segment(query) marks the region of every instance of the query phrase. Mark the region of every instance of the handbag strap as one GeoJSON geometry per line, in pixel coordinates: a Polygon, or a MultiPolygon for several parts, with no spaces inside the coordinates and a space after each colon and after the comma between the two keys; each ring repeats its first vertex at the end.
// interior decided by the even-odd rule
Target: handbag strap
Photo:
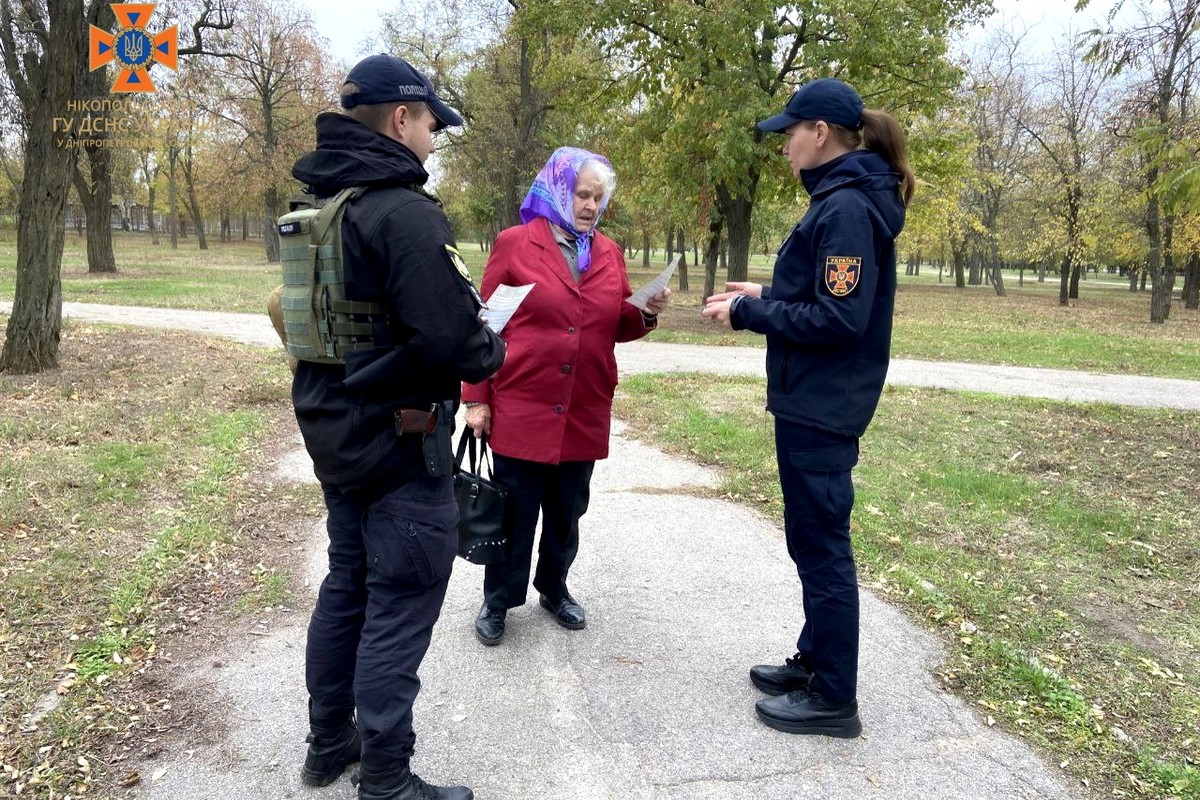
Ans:
{"type": "Polygon", "coordinates": [[[486,433],[479,437],[479,448],[477,456],[476,438],[473,431],[470,427],[465,427],[458,445],[456,455],[456,465],[462,472],[464,456],[468,458],[469,471],[473,474],[481,474],[480,470],[486,464],[489,478],[491,477],[493,469],[492,461],[489,457],[489,452],[486,433]]]}

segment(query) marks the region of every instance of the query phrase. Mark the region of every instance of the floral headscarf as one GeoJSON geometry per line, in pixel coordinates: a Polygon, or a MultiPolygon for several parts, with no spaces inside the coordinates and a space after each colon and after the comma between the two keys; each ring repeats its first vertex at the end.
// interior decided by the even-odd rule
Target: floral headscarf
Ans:
{"type": "Polygon", "coordinates": [[[607,206],[612,192],[612,186],[608,186],[597,213],[596,221],[590,230],[581,231],[575,228],[573,207],[575,186],[579,174],[586,162],[594,161],[604,165],[611,171],[611,164],[605,157],[579,148],[569,147],[559,147],[550,157],[535,179],[519,210],[519,216],[523,223],[527,223],[537,217],[542,217],[575,236],[575,245],[578,256],[578,269],[582,273],[590,267],[591,233],[607,206]]]}

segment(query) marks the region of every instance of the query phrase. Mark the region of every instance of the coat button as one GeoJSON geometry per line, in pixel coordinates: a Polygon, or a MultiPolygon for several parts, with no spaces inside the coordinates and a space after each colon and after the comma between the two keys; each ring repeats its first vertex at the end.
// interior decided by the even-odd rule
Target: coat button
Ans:
{"type": "Polygon", "coordinates": [[[558,415],[562,415],[565,411],[564,406],[560,404],[554,407],[554,412],[558,415]]]}
{"type": "Polygon", "coordinates": [[[559,368],[563,374],[568,374],[571,372],[572,368],[570,364],[564,364],[559,368]]]}
{"type": "Polygon", "coordinates": [[[576,328],[572,326],[567,329],[568,334],[572,334],[572,335],[576,333],[576,328]]]}

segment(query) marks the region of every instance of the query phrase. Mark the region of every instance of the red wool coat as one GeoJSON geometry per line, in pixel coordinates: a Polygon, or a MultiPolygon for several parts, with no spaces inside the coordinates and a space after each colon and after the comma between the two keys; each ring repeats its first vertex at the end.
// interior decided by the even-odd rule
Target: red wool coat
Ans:
{"type": "Polygon", "coordinates": [[[649,330],[638,308],[623,301],[632,293],[620,246],[598,232],[594,234],[590,266],[576,285],[547,220],[540,219],[505,230],[498,235],[483,275],[481,293],[487,299],[499,284],[514,286],[536,284],[501,333],[508,345],[504,365],[487,382],[463,385],[463,401],[489,403],[492,414],[491,446],[500,455],[543,463],[597,460],[607,457],[613,394],[618,381],[614,344],[643,337],[649,330]]]}

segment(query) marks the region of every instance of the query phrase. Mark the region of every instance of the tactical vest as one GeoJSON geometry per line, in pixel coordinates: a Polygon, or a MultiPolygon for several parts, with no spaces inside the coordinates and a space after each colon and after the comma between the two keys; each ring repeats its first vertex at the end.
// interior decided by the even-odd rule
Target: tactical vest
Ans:
{"type": "Polygon", "coordinates": [[[346,204],[365,192],[367,187],[351,187],[342,190],[333,197],[321,200],[307,196],[289,203],[290,211],[278,219],[283,279],[281,304],[287,352],[297,359],[325,363],[343,363],[346,353],[378,346],[373,339],[375,325],[387,321],[387,309],[383,304],[345,300],[345,293],[341,225],[346,204]]]}

